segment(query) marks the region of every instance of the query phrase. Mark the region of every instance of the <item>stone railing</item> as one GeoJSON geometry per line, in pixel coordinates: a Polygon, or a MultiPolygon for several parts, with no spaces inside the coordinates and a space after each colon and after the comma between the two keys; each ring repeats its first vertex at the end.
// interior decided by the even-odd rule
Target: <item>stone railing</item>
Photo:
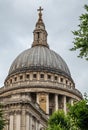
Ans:
{"type": "Polygon", "coordinates": [[[39,81],[33,80],[35,81],[29,81],[19,82],[15,84],[14,83],[12,87],[10,86],[1,88],[0,91],[0,93],[7,91],[17,89],[24,88],[28,87],[26,88],[33,88],[31,87],[35,88],[34,87],[38,88],[36,87],[44,88],[45,86],[45,88],[60,89],[64,91],[74,93],[76,95],[80,96],[82,99],[82,94],[76,89],[72,87],[62,83],[53,82],[49,81],[39,81]]]}

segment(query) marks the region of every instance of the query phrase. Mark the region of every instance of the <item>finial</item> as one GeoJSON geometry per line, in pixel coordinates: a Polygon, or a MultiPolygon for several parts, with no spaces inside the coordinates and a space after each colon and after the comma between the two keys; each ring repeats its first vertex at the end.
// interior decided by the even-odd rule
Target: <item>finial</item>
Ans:
{"type": "Polygon", "coordinates": [[[43,7],[42,9],[40,5],[39,9],[36,10],[39,11],[40,14],[42,10],[43,12],[43,7]]]}
{"type": "Polygon", "coordinates": [[[36,10],[39,11],[39,19],[41,19],[42,15],[43,7],[42,9],[40,5],[39,9],[36,10]]]}

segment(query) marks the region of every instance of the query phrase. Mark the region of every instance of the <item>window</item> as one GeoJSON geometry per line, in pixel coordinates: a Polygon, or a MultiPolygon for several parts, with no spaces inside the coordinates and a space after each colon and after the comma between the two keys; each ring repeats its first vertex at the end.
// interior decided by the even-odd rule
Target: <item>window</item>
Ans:
{"type": "Polygon", "coordinates": [[[21,74],[20,79],[20,80],[24,78],[23,77],[21,74]]]}
{"type": "Polygon", "coordinates": [[[37,99],[36,94],[37,93],[32,92],[31,94],[30,92],[31,100],[34,104],[36,101],[36,97],[37,99]]]}
{"type": "Polygon", "coordinates": [[[33,78],[36,78],[38,76],[35,74],[33,74],[33,78]]]}
{"type": "Polygon", "coordinates": [[[40,78],[44,78],[44,74],[40,74],[40,78]]]}
{"type": "Polygon", "coordinates": [[[15,77],[14,80],[17,81],[17,77],[15,77]]]}
{"type": "Polygon", "coordinates": [[[60,78],[60,81],[63,82],[63,78],[60,78]]]}
{"type": "Polygon", "coordinates": [[[66,79],[66,84],[68,84],[68,81],[66,79]]]}
{"type": "Polygon", "coordinates": [[[29,79],[30,75],[28,74],[26,74],[26,78],[29,79]]]}
{"type": "Polygon", "coordinates": [[[51,75],[48,75],[48,79],[51,79],[51,75]]]}
{"type": "Polygon", "coordinates": [[[10,83],[12,83],[12,79],[10,79],[10,83]]]}
{"type": "Polygon", "coordinates": [[[40,35],[39,31],[38,33],[37,31],[38,37],[39,40],[40,35]]]}
{"type": "Polygon", "coordinates": [[[55,76],[54,79],[57,80],[57,76],[55,76]]]}

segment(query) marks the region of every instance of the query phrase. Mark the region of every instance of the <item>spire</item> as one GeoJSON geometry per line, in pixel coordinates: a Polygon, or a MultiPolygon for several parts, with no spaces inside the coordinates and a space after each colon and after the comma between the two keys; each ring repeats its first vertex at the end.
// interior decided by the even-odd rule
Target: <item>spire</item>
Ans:
{"type": "Polygon", "coordinates": [[[38,14],[39,16],[37,24],[36,22],[36,27],[40,25],[44,26],[44,30],[45,28],[45,26],[42,19],[42,12],[43,10],[40,5],[39,9],[36,10],[40,12],[38,14]]]}
{"type": "Polygon", "coordinates": [[[45,46],[49,48],[48,44],[47,43],[47,34],[48,36],[46,29],[45,31],[45,27],[42,17],[42,12],[43,10],[40,6],[38,10],[36,10],[40,13],[38,13],[39,17],[35,27],[35,29],[33,33],[34,37],[32,47],[37,46],[45,46]]]}

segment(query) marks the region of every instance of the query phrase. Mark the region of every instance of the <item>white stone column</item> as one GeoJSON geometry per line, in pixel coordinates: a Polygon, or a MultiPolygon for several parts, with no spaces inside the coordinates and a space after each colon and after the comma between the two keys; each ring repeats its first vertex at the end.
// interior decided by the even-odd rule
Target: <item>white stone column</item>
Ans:
{"type": "Polygon", "coordinates": [[[10,115],[9,118],[7,114],[5,117],[6,117],[7,123],[5,126],[5,130],[10,130],[10,115]]]}
{"type": "Polygon", "coordinates": [[[33,78],[33,73],[31,71],[30,76],[30,80],[34,79],[33,78]]]}
{"type": "Polygon", "coordinates": [[[40,80],[40,75],[38,71],[37,76],[37,80],[40,80]]]}
{"type": "Polygon", "coordinates": [[[63,109],[66,115],[66,96],[64,94],[63,99],[63,107],[64,105],[63,109]]]}
{"type": "Polygon", "coordinates": [[[26,128],[26,123],[25,114],[25,110],[23,108],[21,118],[21,130],[25,130],[26,129],[25,126],[26,128]]]}
{"type": "Polygon", "coordinates": [[[21,122],[21,117],[19,116],[21,116],[19,112],[16,116],[16,130],[21,130],[20,126],[21,122]]]}
{"type": "Polygon", "coordinates": [[[9,130],[13,130],[13,115],[10,115],[10,119],[9,126],[9,130]]]}
{"type": "Polygon", "coordinates": [[[26,119],[26,130],[29,130],[29,114],[27,112],[26,119]]]}
{"type": "Polygon", "coordinates": [[[16,113],[14,113],[13,122],[13,130],[16,130],[16,113]]]}
{"type": "Polygon", "coordinates": [[[59,110],[58,109],[58,94],[55,94],[55,111],[59,110]]]}
{"type": "Polygon", "coordinates": [[[36,120],[36,130],[39,130],[39,122],[40,121],[36,120]]]}
{"type": "Polygon", "coordinates": [[[73,99],[71,97],[71,104],[73,107],[73,99]]]}
{"type": "Polygon", "coordinates": [[[37,98],[36,96],[36,101],[39,105],[39,93],[36,94],[37,98]]]}
{"type": "Polygon", "coordinates": [[[49,94],[47,92],[46,99],[46,114],[49,114],[49,94]]]}
{"type": "Polygon", "coordinates": [[[46,82],[47,78],[47,73],[45,73],[44,81],[45,80],[46,82]]]}

